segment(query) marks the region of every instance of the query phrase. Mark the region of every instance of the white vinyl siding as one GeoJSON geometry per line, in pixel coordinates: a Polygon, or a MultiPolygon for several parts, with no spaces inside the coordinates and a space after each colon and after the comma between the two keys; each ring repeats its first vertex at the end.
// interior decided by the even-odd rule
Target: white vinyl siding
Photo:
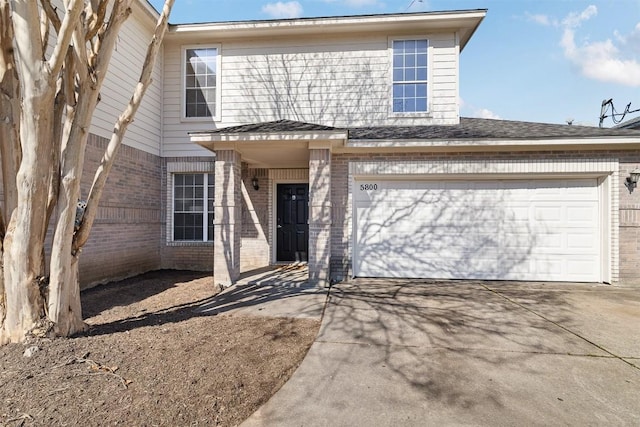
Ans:
{"type": "Polygon", "coordinates": [[[196,122],[185,122],[182,118],[181,68],[182,48],[185,44],[179,40],[169,40],[165,47],[164,122],[164,141],[163,152],[165,156],[192,156],[207,155],[208,151],[190,142],[188,132],[209,130],[241,124],[261,122],[283,119],[297,120],[337,127],[379,125],[452,124],[458,123],[458,69],[456,37],[454,33],[424,34],[429,40],[430,51],[430,88],[429,117],[389,117],[391,102],[389,52],[389,34],[348,35],[343,37],[329,36],[319,39],[267,39],[221,42],[220,69],[220,119],[196,122]]]}
{"type": "Polygon", "coordinates": [[[355,276],[461,279],[576,281],[597,282],[601,280],[601,227],[598,179],[579,179],[479,180],[474,181],[368,180],[356,181],[354,190],[355,250],[354,272],[355,276]]]}
{"type": "MultiPolygon", "coordinates": [[[[133,8],[133,13],[127,21],[123,24],[101,92],[101,99],[97,106],[92,122],[90,132],[105,138],[110,138],[113,131],[114,122],[126,107],[133,93],[139,78],[145,57],[148,44],[152,38],[155,21],[136,3],[133,8]]],[[[155,155],[160,155],[162,128],[162,116],[163,54],[161,50],[152,74],[152,82],[148,88],[133,122],[129,126],[123,143],[127,145],[155,155]]]]}

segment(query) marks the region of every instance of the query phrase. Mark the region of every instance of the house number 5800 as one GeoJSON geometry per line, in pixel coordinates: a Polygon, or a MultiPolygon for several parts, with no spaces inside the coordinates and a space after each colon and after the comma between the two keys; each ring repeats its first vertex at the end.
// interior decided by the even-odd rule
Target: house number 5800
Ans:
{"type": "Polygon", "coordinates": [[[363,191],[377,190],[378,189],[378,185],[376,184],[361,184],[360,186],[360,190],[363,191]]]}

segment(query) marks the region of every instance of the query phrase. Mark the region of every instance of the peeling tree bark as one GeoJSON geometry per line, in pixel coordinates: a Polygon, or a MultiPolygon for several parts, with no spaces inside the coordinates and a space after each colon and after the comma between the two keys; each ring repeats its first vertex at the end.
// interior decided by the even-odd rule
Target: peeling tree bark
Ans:
{"type": "Polygon", "coordinates": [[[0,279],[0,343],[21,341],[30,334],[70,335],[83,330],[78,272],[78,261],[81,248],[86,242],[97,211],[98,203],[116,152],[150,82],[151,73],[165,32],[173,0],[166,1],[147,53],[140,80],[125,111],[116,121],[115,130],[92,185],[86,219],[76,234],[74,224],[89,128],[120,28],[131,13],[132,0],[64,0],[65,11],[60,18],[48,0],[40,0],[40,4],[31,0],[0,0],[0,97],[0,116],[7,116],[9,125],[0,127],[2,142],[3,182],[5,194],[4,209],[0,210],[0,248],[5,268],[0,279]],[[45,278],[44,249],[46,230],[55,208],[57,213],[49,267],[50,277],[45,278]],[[49,58],[45,58],[45,43],[51,28],[56,32],[56,43],[49,58]],[[25,93],[17,93],[21,81],[25,93]]]}

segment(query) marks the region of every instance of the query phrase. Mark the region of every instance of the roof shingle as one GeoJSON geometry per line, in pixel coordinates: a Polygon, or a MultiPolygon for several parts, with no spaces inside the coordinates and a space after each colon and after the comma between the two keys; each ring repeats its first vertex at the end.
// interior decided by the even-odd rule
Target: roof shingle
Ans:
{"type": "Polygon", "coordinates": [[[523,140],[620,137],[635,136],[640,137],[640,130],[613,128],[603,128],[583,126],[554,124],[462,117],[458,125],[391,126],[356,127],[347,129],[290,120],[282,120],[236,126],[207,131],[192,133],[198,134],[278,133],[289,132],[347,131],[351,140],[448,140],[493,139],[523,140]]]}

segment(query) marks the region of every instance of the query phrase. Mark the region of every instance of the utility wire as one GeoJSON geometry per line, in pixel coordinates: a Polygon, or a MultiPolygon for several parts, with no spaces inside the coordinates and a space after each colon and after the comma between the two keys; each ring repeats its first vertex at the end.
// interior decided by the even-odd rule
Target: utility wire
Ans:
{"type": "Polygon", "coordinates": [[[409,11],[413,5],[417,2],[421,3],[424,1],[422,0],[412,0],[408,7],[406,8],[405,12],[409,11]]]}
{"type": "Polygon", "coordinates": [[[623,122],[627,114],[635,113],[640,111],[640,109],[630,110],[631,102],[628,103],[622,113],[618,113],[614,107],[612,99],[604,100],[601,105],[601,110],[599,122],[599,127],[602,128],[603,123],[605,119],[610,117],[615,125],[619,124],[623,122]],[[607,114],[609,111],[609,107],[611,110],[611,114],[607,114]]]}

